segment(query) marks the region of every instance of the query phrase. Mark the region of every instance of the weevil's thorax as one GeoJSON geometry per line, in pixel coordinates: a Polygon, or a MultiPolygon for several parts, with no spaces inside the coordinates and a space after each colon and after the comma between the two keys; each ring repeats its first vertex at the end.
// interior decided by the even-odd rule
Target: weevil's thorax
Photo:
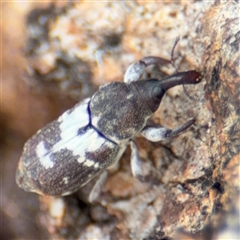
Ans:
{"type": "Polygon", "coordinates": [[[135,85],[136,84],[128,84],[121,82],[115,82],[106,85],[100,88],[93,96],[90,103],[91,118],[92,124],[95,127],[103,134],[108,138],[117,143],[122,143],[126,141],[131,138],[139,132],[140,132],[145,125],[147,120],[153,113],[146,104],[144,100],[139,93],[135,85]]]}

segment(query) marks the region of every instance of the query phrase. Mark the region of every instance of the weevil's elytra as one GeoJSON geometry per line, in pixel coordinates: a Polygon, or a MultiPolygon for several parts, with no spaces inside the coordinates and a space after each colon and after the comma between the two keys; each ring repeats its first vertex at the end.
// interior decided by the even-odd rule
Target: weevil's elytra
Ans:
{"type": "MultiPolygon", "coordinates": [[[[200,74],[195,71],[182,72],[165,78],[161,80],[155,79],[139,80],[144,71],[146,66],[153,64],[163,64],[170,61],[155,57],[146,57],[129,67],[124,78],[124,82],[116,82],[105,85],[98,90],[93,96],[80,102],[71,109],[62,114],[58,119],[47,125],[26,142],[18,167],[16,175],[17,184],[26,191],[36,192],[40,194],[55,195],[66,195],[76,191],[97,175],[101,173],[118,161],[133,137],[139,133],[151,141],[160,141],[175,136],[188,128],[195,122],[192,119],[174,130],[167,129],[160,126],[152,126],[148,125],[148,120],[151,116],[158,108],[165,93],[168,89],[180,84],[196,84],[200,82],[200,74]]],[[[141,177],[141,168],[138,166],[139,158],[135,144],[131,142],[132,153],[131,162],[132,174],[137,177],[141,177]]]]}

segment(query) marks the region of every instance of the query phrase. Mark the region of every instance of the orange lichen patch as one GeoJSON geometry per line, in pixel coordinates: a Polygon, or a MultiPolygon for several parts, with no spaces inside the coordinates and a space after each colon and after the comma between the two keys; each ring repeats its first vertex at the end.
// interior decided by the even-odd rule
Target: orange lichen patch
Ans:
{"type": "Polygon", "coordinates": [[[118,197],[127,197],[135,195],[141,193],[145,192],[148,188],[147,184],[144,184],[140,182],[140,181],[133,177],[132,177],[125,173],[120,172],[110,177],[109,178],[106,183],[104,188],[105,190],[110,192],[113,196],[118,197]]]}
{"type": "Polygon", "coordinates": [[[232,186],[232,185],[239,188],[240,186],[239,177],[240,179],[240,154],[237,154],[232,158],[226,167],[225,169],[224,167],[222,174],[223,172],[223,179],[230,185],[228,186],[232,186]]]}
{"type": "MultiPolygon", "coordinates": [[[[96,84],[106,83],[116,81],[123,81],[123,70],[121,69],[121,65],[119,65],[119,61],[118,60],[108,56],[104,55],[103,54],[100,58],[101,63],[100,61],[95,69],[94,67],[93,75],[95,80],[96,80],[96,84]]],[[[98,60],[97,58],[96,56],[96,60],[98,60]]]]}
{"type": "Polygon", "coordinates": [[[44,54],[39,57],[35,58],[32,58],[32,59],[31,63],[33,68],[39,71],[40,74],[47,74],[51,71],[56,67],[56,57],[54,52],[49,52],[44,54]]]}
{"type": "Polygon", "coordinates": [[[179,221],[181,226],[187,230],[185,231],[190,231],[190,232],[195,230],[196,232],[197,228],[203,227],[200,225],[204,225],[204,222],[199,220],[203,217],[200,215],[202,215],[198,205],[197,203],[193,201],[189,201],[185,204],[184,211],[181,212],[179,216],[179,221]]]}

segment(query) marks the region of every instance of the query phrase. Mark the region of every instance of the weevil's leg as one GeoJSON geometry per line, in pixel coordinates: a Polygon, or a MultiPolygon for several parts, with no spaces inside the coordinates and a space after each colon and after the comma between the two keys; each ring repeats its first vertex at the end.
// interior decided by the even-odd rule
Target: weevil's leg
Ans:
{"type": "Polygon", "coordinates": [[[171,61],[159,57],[149,56],[141,59],[137,62],[130,65],[127,70],[124,76],[124,82],[128,83],[139,80],[144,72],[146,67],[150,65],[161,65],[170,63],[171,61]]]}
{"type": "Polygon", "coordinates": [[[142,181],[144,179],[144,175],[146,175],[144,166],[143,162],[138,153],[138,150],[136,144],[132,141],[130,142],[131,152],[131,168],[133,176],[137,178],[142,181]]]}
{"type": "Polygon", "coordinates": [[[151,127],[153,126],[147,126],[141,131],[141,135],[142,135],[150,141],[155,142],[156,142],[168,139],[169,138],[177,136],[179,134],[184,131],[192,125],[195,121],[195,119],[192,119],[182,125],[172,130],[163,127],[157,126],[151,127]]]}
{"type": "Polygon", "coordinates": [[[97,198],[99,198],[102,188],[105,182],[108,175],[107,171],[104,171],[99,177],[95,184],[94,185],[88,197],[88,201],[91,203],[95,201],[96,201],[97,198]]]}

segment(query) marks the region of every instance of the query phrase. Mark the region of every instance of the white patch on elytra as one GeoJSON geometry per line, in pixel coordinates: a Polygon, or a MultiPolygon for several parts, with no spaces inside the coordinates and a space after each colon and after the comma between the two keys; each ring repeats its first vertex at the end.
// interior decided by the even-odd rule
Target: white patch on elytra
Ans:
{"type": "Polygon", "coordinates": [[[81,156],[76,160],[80,163],[83,163],[85,160],[86,159],[82,156],[81,156]]]}
{"type": "Polygon", "coordinates": [[[92,125],[96,127],[98,126],[98,123],[100,118],[97,116],[93,116],[92,119],[92,125]]]}
{"type": "Polygon", "coordinates": [[[129,99],[133,98],[133,94],[129,94],[127,97],[127,99],[129,99]]]}
{"type": "Polygon", "coordinates": [[[63,180],[64,184],[68,184],[69,180],[68,177],[65,177],[61,180],[63,180]]]}
{"type": "MultiPolygon", "coordinates": [[[[93,152],[101,148],[102,144],[104,144],[107,140],[100,136],[99,136],[98,132],[93,129],[89,128],[83,134],[77,135],[77,131],[75,132],[75,136],[72,136],[72,138],[66,137],[62,139],[58,142],[52,147],[52,151],[55,152],[60,151],[60,150],[65,148],[68,150],[72,151],[74,156],[80,156],[78,162],[81,163],[83,162],[83,157],[80,157],[82,156],[87,152],[93,152]]],[[[69,135],[73,134],[67,128],[65,131],[65,135],[69,134],[69,135]]]]}
{"type": "Polygon", "coordinates": [[[77,135],[79,129],[88,125],[89,123],[88,102],[89,104],[90,99],[89,98],[84,100],[80,103],[76,105],[71,109],[65,112],[58,120],[58,121],[62,123],[60,124],[61,136],[62,139],[70,139],[77,135]]]}
{"type": "Polygon", "coordinates": [[[36,153],[39,158],[40,163],[46,168],[46,169],[51,168],[53,167],[54,163],[51,159],[49,154],[48,153],[49,151],[45,148],[44,144],[45,143],[41,141],[37,146],[36,149],[36,153]]]}
{"type": "Polygon", "coordinates": [[[83,164],[88,167],[90,167],[95,164],[95,162],[91,160],[88,159],[87,158],[83,164]]]}
{"type": "Polygon", "coordinates": [[[95,168],[99,168],[99,163],[97,162],[92,166],[95,168]]]}
{"type": "Polygon", "coordinates": [[[91,136],[95,138],[91,138],[95,140],[93,141],[91,141],[90,145],[88,147],[88,152],[93,152],[98,150],[102,148],[101,147],[105,142],[109,142],[107,140],[102,137],[101,138],[95,130],[95,136],[91,136]]]}
{"type": "MultiPolygon", "coordinates": [[[[57,152],[62,149],[66,149],[72,151],[74,156],[82,156],[86,152],[93,152],[99,149],[106,140],[102,137],[100,137],[98,133],[93,129],[89,128],[84,132],[79,134],[79,129],[86,127],[89,123],[89,119],[88,106],[90,99],[88,98],[82,102],[71,109],[67,111],[58,119],[60,131],[61,140],[55,144],[52,148],[52,152],[57,152]]],[[[78,158],[78,162],[82,163],[82,157],[78,158]]]]}

